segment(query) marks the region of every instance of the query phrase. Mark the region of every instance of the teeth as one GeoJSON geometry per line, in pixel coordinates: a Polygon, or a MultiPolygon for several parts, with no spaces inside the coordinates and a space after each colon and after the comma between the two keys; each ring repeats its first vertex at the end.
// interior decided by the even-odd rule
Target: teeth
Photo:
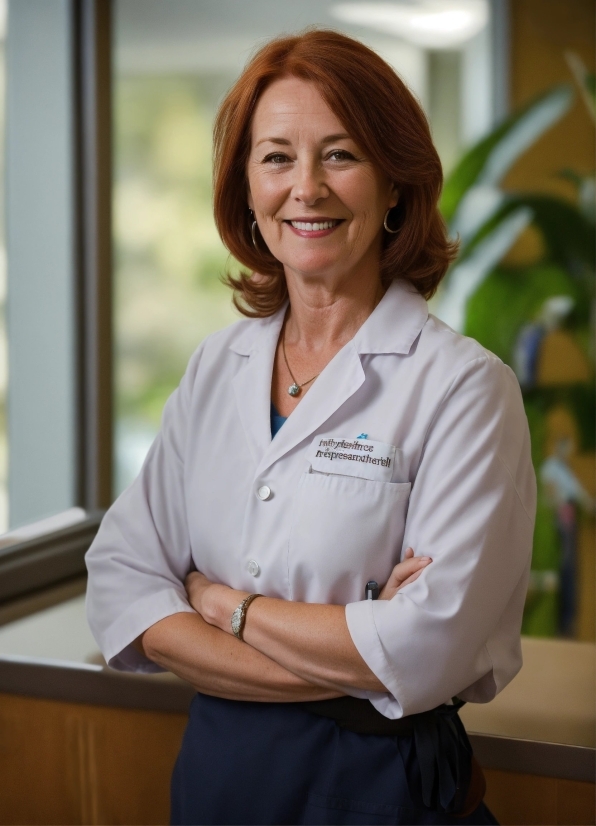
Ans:
{"type": "Polygon", "coordinates": [[[311,222],[290,221],[292,226],[297,229],[310,232],[329,229],[337,225],[340,222],[337,220],[330,220],[332,221],[318,222],[309,223],[311,222]]]}

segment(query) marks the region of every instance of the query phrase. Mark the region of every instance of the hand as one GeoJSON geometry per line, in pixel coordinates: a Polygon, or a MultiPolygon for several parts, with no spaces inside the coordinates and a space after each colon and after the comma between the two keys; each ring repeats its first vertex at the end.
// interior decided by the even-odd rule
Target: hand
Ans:
{"type": "Polygon", "coordinates": [[[407,548],[403,560],[394,567],[388,581],[380,592],[379,599],[389,600],[402,588],[406,585],[416,580],[422,572],[433,560],[429,557],[414,557],[414,552],[412,548],[407,548]]]}
{"type": "Polygon", "coordinates": [[[230,621],[234,610],[248,593],[235,590],[225,585],[213,583],[199,571],[192,571],[185,579],[185,587],[191,607],[208,623],[227,632],[232,633],[230,621]]]}
{"type": "Polygon", "coordinates": [[[204,608],[203,602],[206,591],[213,585],[203,574],[197,571],[192,571],[185,577],[185,587],[191,607],[198,613],[202,615],[204,608]]]}

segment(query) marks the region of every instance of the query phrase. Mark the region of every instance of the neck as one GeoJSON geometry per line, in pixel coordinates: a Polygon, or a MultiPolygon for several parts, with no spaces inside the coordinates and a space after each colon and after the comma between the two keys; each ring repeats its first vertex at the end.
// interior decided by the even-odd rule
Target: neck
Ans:
{"type": "Polygon", "coordinates": [[[339,349],[353,337],[375,308],[383,296],[385,291],[378,276],[373,278],[352,279],[337,285],[332,285],[321,282],[309,282],[305,279],[293,277],[290,273],[286,273],[290,302],[290,307],[285,327],[286,341],[294,347],[298,347],[304,352],[319,352],[334,345],[339,349]]]}

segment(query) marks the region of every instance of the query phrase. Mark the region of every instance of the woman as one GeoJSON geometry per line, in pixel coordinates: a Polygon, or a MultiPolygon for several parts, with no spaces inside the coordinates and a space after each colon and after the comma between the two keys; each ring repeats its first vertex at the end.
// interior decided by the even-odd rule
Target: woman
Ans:
{"type": "Polygon", "coordinates": [[[271,42],[257,54],[222,104],[215,126],[215,215],[222,238],[235,257],[258,276],[229,279],[246,319],[208,338],[194,354],[180,386],[165,406],[162,427],[138,478],[108,512],[87,558],[89,570],[89,621],[109,665],[126,670],[175,672],[198,688],[172,784],[172,819],[177,823],[495,823],[470,786],[470,754],[456,711],[461,701],[487,702],[511,680],[521,666],[519,632],[530,559],[535,491],[527,427],[516,379],[503,362],[429,315],[425,299],[433,294],[454,254],[437,210],[442,170],[421,108],[389,66],[362,44],[330,31],[311,31],[271,42]],[[385,584],[378,600],[364,598],[369,580],[385,584]]]}

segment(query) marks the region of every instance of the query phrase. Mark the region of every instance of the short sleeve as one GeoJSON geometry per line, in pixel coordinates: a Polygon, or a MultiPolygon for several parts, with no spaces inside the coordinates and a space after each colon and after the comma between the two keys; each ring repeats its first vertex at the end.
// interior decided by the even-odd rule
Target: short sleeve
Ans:
{"type": "Polygon", "coordinates": [[[191,555],[186,513],[184,483],[184,460],[188,415],[193,382],[200,356],[200,348],[192,359],[180,385],[165,404],[160,431],[149,452],[138,477],[121,495],[105,515],[97,535],[86,556],[88,574],[87,617],[90,628],[108,664],[118,670],[153,672],[163,670],[140,654],[131,644],[143,631],[163,618],[178,612],[192,612],[184,587],[184,578],[191,568],[191,555]]]}
{"type": "Polygon", "coordinates": [[[430,709],[456,696],[481,703],[492,699],[515,675],[521,666],[520,628],[530,566],[536,495],[528,427],[517,380],[511,370],[495,357],[489,354],[467,363],[452,380],[434,416],[426,436],[422,456],[412,488],[403,545],[434,559],[418,580],[403,588],[392,600],[350,603],[345,610],[351,636],[362,657],[390,692],[368,697],[384,715],[394,718],[430,709]]]}

